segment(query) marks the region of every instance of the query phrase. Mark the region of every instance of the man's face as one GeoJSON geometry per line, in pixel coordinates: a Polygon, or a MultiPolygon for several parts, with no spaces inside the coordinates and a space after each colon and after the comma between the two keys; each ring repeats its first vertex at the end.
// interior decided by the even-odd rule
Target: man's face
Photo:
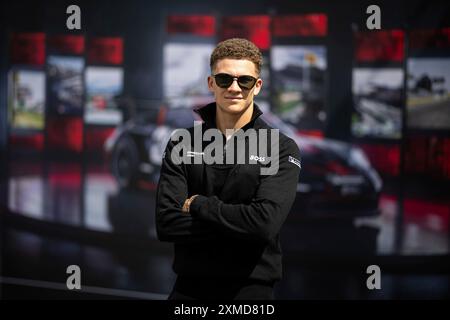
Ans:
{"type": "Polygon", "coordinates": [[[249,90],[241,88],[235,79],[228,88],[222,88],[218,86],[213,76],[208,76],[208,90],[214,94],[216,103],[223,112],[234,114],[240,114],[246,110],[250,106],[253,101],[254,96],[258,94],[261,89],[262,84],[262,80],[258,78],[255,64],[248,60],[227,59],[222,59],[217,62],[213,71],[213,75],[224,73],[234,77],[245,76],[251,76],[258,79],[254,87],[249,90]]]}

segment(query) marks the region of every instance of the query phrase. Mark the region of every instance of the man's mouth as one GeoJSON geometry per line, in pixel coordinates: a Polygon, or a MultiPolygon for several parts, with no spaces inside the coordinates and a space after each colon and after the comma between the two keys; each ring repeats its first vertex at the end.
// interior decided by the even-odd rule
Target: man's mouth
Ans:
{"type": "Polygon", "coordinates": [[[225,99],[232,100],[241,100],[244,98],[240,97],[225,97],[225,99]]]}

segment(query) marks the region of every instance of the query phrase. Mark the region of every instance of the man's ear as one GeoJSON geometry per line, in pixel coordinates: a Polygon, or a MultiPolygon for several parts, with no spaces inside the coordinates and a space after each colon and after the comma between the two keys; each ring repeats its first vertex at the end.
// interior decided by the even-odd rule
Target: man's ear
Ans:
{"type": "Polygon", "coordinates": [[[258,95],[261,89],[263,84],[263,80],[262,79],[258,79],[255,85],[254,90],[254,94],[255,96],[258,95]]]}
{"type": "Polygon", "coordinates": [[[208,76],[207,83],[208,81],[208,89],[210,92],[214,92],[214,80],[212,76],[208,76]]]}

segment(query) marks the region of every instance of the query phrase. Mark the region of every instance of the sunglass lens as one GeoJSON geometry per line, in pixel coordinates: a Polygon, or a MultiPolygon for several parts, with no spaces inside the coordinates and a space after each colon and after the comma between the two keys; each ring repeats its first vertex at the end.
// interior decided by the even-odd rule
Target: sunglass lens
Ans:
{"type": "Polygon", "coordinates": [[[217,85],[222,88],[227,88],[231,85],[233,81],[233,77],[231,75],[225,74],[218,74],[216,75],[215,76],[215,80],[217,85]]]}
{"type": "Polygon", "coordinates": [[[256,79],[250,76],[242,76],[238,78],[238,83],[241,88],[250,89],[255,85],[256,79]]]}

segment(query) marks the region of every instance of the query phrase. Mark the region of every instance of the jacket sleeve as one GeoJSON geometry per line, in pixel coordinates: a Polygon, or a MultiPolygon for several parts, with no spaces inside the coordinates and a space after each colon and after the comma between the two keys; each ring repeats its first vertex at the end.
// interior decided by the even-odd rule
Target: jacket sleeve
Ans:
{"type": "Polygon", "coordinates": [[[232,235],[258,241],[268,242],[278,234],[290,210],[295,199],[300,169],[300,158],[298,146],[293,140],[289,139],[280,147],[279,158],[279,169],[277,173],[273,175],[263,176],[255,196],[252,200],[250,204],[227,204],[223,202],[215,196],[207,197],[201,195],[195,198],[191,205],[191,214],[205,221],[211,222],[222,230],[232,235]]]}
{"type": "Polygon", "coordinates": [[[174,164],[171,157],[171,152],[175,144],[172,140],[169,140],[163,156],[161,172],[156,194],[156,208],[155,212],[156,220],[156,228],[158,239],[162,241],[173,242],[193,242],[207,239],[212,236],[214,227],[206,221],[202,221],[188,214],[182,213],[182,206],[189,195],[185,166],[182,164],[174,164]]]}

